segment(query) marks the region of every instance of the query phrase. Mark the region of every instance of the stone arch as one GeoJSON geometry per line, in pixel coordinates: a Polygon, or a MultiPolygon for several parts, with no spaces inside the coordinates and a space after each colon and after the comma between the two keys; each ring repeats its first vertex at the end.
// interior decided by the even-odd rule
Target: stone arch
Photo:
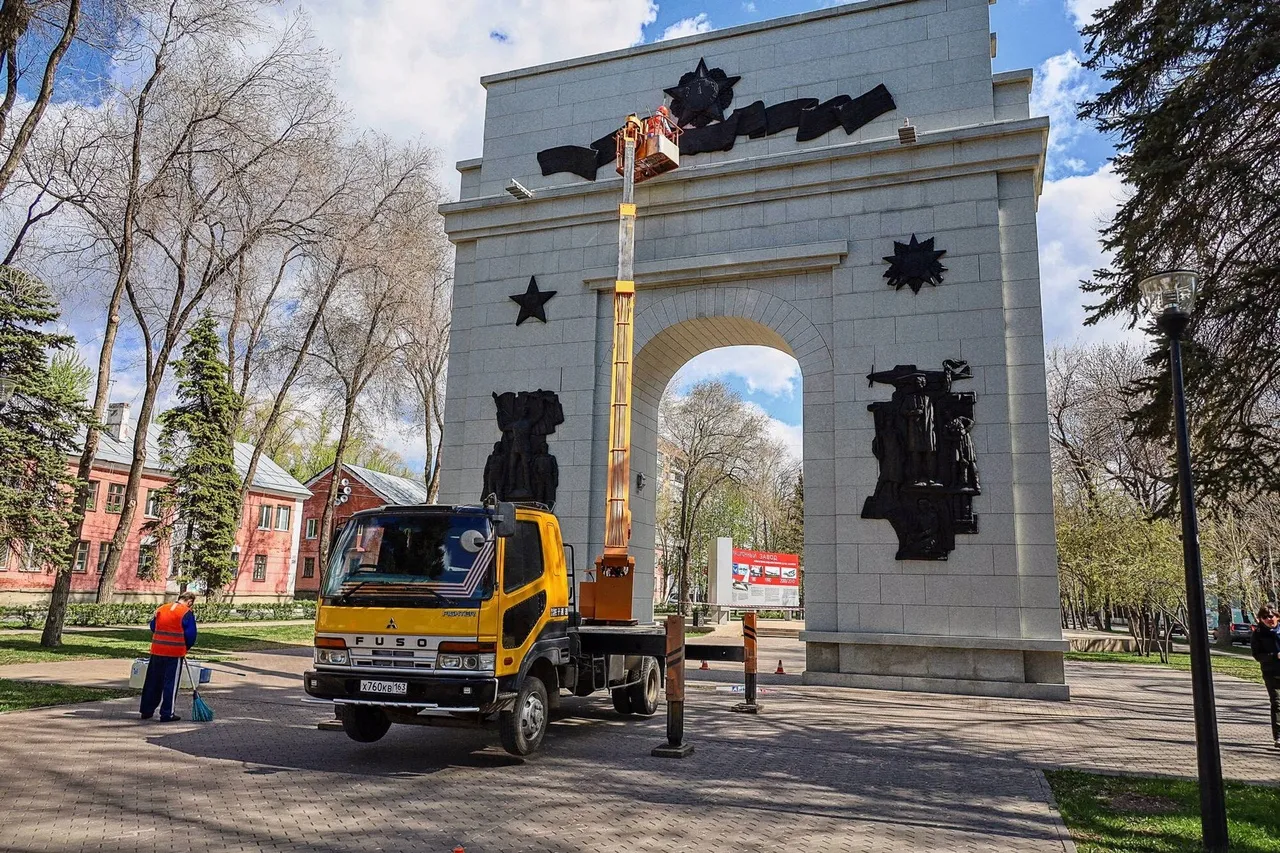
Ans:
{"type": "MultiPolygon", "coordinates": [[[[830,430],[834,363],[824,334],[802,310],[782,297],[751,286],[724,285],[679,291],[646,303],[635,322],[632,433],[632,472],[641,473],[656,485],[658,405],[668,384],[682,366],[701,353],[728,346],[755,345],[772,347],[796,358],[801,371],[805,466],[830,452],[830,430]]],[[[634,493],[632,546],[637,562],[637,606],[652,600],[654,578],[656,487],[634,493]]],[[[806,567],[811,559],[820,563],[825,559],[823,529],[835,527],[830,502],[806,500],[806,567]],[[813,551],[807,532],[814,530],[813,551]]],[[[806,497],[812,492],[806,476],[806,497]]]]}

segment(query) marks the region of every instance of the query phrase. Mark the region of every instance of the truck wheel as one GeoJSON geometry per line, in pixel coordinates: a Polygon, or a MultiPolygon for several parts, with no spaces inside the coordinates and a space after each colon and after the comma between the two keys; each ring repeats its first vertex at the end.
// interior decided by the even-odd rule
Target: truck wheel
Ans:
{"type": "Polygon", "coordinates": [[[369,743],[377,741],[385,735],[391,726],[391,722],[386,713],[380,708],[365,706],[343,706],[342,713],[343,730],[352,740],[363,743],[369,743]]]}
{"type": "Polygon", "coordinates": [[[656,713],[659,705],[660,687],[660,679],[658,669],[653,658],[644,658],[641,665],[639,682],[627,688],[631,711],[642,716],[650,716],[656,713]]]}
{"type": "Polygon", "coordinates": [[[633,712],[632,699],[632,695],[629,687],[622,687],[611,690],[611,696],[615,710],[618,714],[629,715],[633,712]]]}
{"type": "Polygon", "coordinates": [[[547,729],[549,705],[547,691],[541,680],[534,676],[528,676],[518,694],[514,708],[499,715],[499,731],[504,749],[513,755],[526,756],[534,752],[539,747],[547,729]]]}

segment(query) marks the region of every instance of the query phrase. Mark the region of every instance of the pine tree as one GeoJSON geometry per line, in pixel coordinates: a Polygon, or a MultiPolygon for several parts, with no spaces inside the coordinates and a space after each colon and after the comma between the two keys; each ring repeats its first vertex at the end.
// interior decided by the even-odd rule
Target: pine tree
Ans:
{"type": "Polygon", "coordinates": [[[214,320],[206,314],[192,328],[180,359],[174,363],[179,405],[160,415],[161,432],[159,438],[162,462],[173,470],[173,480],[161,493],[161,520],[154,528],[159,535],[178,539],[172,555],[182,568],[182,574],[203,584],[207,594],[214,594],[234,578],[235,564],[232,552],[235,540],[241,482],[234,463],[234,432],[237,412],[241,409],[241,399],[232,386],[214,320]]]}
{"type": "MultiPolygon", "coordinates": [[[[1102,231],[1104,246],[1115,255],[1110,269],[1098,271],[1084,289],[1103,297],[1091,310],[1091,322],[1112,315],[1140,316],[1138,282],[1147,275],[1172,268],[1193,267],[1201,273],[1201,296],[1192,318],[1185,356],[1200,492],[1211,503],[1239,502],[1261,490],[1280,490],[1280,243],[1280,4],[1271,0],[1116,0],[1084,29],[1089,56],[1085,66],[1100,72],[1111,88],[1082,106],[1080,115],[1117,140],[1115,168],[1130,192],[1112,222],[1102,231]]],[[[1157,352],[1148,363],[1160,373],[1140,387],[1151,399],[1138,424],[1145,435],[1167,437],[1172,428],[1167,357],[1157,352]]]]}
{"type": "Polygon", "coordinates": [[[72,386],[56,380],[50,368],[50,355],[73,346],[73,337],[42,330],[60,317],[57,304],[44,284],[15,268],[0,265],[0,379],[5,393],[0,396],[0,560],[9,560],[9,547],[19,552],[22,559],[35,566],[59,566],[59,572],[70,547],[71,501],[78,484],[68,469],[68,454],[75,452],[77,432],[88,420],[88,411],[72,386]]]}

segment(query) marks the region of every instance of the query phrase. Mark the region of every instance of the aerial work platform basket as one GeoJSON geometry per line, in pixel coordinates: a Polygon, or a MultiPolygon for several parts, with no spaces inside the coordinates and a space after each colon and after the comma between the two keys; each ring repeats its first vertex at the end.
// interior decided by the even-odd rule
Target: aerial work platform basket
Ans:
{"type": "Polygon", "coordinates": [[[660,106],[652,116],[643,119],[630,115],[621,131],[616,135],[617,149],[617,172],[623,174],[625,160],[624,155],[625,144],[628,137],[636,141],[635,164],[632,177],[636,184],[679,167],[679,138],[681,131],[665,106],[660,106]]]}

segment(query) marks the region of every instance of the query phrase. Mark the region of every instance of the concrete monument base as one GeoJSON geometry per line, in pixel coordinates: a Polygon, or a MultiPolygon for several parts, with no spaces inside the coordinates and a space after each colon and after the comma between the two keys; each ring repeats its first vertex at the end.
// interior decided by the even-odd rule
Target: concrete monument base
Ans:
{"type": "Polygon", "coordinates": [[[807,664],[803,679],[804,684],[1066,701],[1070,690],[1064,682],[1063,653],[1069,649],[1068,641],[919,635],[898,635],[805,631],[799,636],[807,645],[807,664]]]}

